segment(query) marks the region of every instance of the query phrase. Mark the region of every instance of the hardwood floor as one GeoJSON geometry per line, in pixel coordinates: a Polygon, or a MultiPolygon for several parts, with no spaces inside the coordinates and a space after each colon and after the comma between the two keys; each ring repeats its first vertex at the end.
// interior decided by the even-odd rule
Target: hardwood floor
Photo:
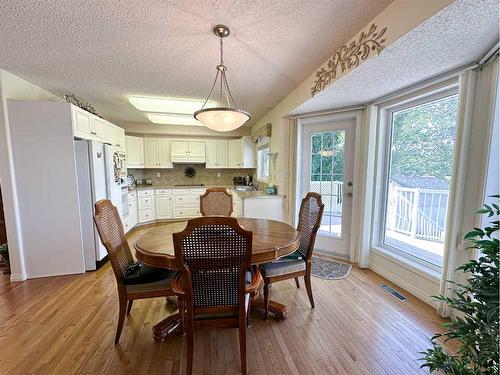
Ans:
{"type": "MultiPolygon", "coordinates": [[[[106,264],[98,271],[81,275],[36,279],[10,284],[7,275],[0,275],[0,374],[182,374],[185,366],[184,337],[174,333],[166,342],[156,342],[152,340],[151,327],[174,310],[175,306],[160,299],[135,301],[130,315],[125,324],[119,346],[113,345],[118,309],[118,301],[115,282],[110,265],[106,264]]],[[[247,350],[249,374],[416,374],[429,372],[419,369],[418,353],[429,346],[428,337],[432,336],[442,322],[433,308],[402,291],[409,299],[402,303],[378,287],[382,283],[393,285],[371,271],[354,268],[350,276],[342,280],[328,281],[313,277],[312,284],[317,308],[311,310],[303,281],[300,289],[296,289],[294,280],[277,283],[271,289],[272,298],[286,304],[289,310],[288,318],[281,322],[263,320],[255,314],[248,332],[247,350]]],[[[194,374],[239,374],[238,329],[213,329],[195,332],[194,374]]]]}

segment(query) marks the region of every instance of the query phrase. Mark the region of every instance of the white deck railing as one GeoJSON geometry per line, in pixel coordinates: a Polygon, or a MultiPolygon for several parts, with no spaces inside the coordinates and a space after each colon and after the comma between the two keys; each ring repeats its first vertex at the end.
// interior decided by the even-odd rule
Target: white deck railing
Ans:
{"type": "Polygon", "coordinates": [[[343,197],[343,181],[310,181],[310,191],[318,193],[322,195],[322,201],[325,205],[324,214],[327,215],[339,215],[342,213],[343,197]]]}
{"type": "Polygon", "coordinates": [[[387,223],[386,228],[410,235],[411,237],[441,242],[444,242],[444,225],[446,217],[446,213],[448,196],[448,191],[444,190],[438,190],[411,188],[403,188],[390,183],[388,201],[387,223]]]}

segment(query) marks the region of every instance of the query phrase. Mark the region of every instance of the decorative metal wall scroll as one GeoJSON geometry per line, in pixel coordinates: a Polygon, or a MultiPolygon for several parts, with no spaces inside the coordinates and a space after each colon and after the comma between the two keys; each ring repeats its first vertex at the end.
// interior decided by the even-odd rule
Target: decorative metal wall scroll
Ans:
{"type": "Polygon", "coordinates": [[[338,68],[343,72],[359,65],[360,62],[368,58],[371,51],[376,51],[377,55],[383,50],[386,39],[384,37],[387,28],[385,27],[377,32],[378,25],[372,24],[368,30],[361,33],[357,41],[353,41],[348,45],[344,45],[336,51],[334,55],[329,60],[327,64],[327,68],[323,67],[316,72],[317,79],[314,85],[311,89],[312,96],[326,88],[330,83],[336,79],[338,68]]]}

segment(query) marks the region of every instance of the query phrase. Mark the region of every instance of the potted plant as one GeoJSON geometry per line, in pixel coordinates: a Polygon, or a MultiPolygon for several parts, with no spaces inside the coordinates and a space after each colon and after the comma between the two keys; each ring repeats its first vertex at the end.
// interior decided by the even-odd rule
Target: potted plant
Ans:
{"type": "MultiPolygon", "coordinates": [[[[482,215],[487,214],[492,220],[489,226],[482,228],[475,228],[465,235],[464,239],[472,242],[470,248],[477,249],[480,255],[478,259],[472,259],[457,269],[468,274],[467,284],[454,284],[452,297],[438,296],[434,298],[446,303],[458,312],[451,320],[443,325],[446,330],[445,334],[436,334],[431,340],[434,347],[422,353],[425,362],[421,367],[428,367],[430,372],[439,371],[445,374],[459,375],[494,374],[499,374],[499,241],[497,232],[499,228],[499,206],[494,203],[490,205],[485,205],[477,213],[482,215]],[[435,340],[442,337],[445,343],[449,340],[457,340],[459,345],[456,353],[452,354],[447,351],[435,340]]],[[[499,199],[500,195],[495,195],[494,199],[499,199]]]]}

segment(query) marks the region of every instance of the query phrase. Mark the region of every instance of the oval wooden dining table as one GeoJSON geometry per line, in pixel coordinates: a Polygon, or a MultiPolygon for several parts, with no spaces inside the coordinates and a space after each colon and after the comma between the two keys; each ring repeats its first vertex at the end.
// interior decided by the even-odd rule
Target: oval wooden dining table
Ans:
{"type": "MultiPolygon", "coordinates": [[[[240,226],[253,233],[252,248],[252,264],[256,265],[273,261],[279,258],[290,254],[298,249],[300,236],[296,229],[285,223],[272,220],[245,218],[237,218],[240,226]]],[[[187,225],[187,221],[182,221],[164,224],[148,229],[135,241],[134,246],[137,258],[148,265],[175,270],[176,267],[172,234],[183,231],[187,225]]],[[[164,340],[168,335],[179,323],[179,314],[172,314],[153,327],[153,335],[156,340],[164,340]]],[[[287,313],[287,309],[285,305],[269,300],[269,311],[274,313],[276,319],[284,319],[287,313]]],[[[264,305],[262,297],[258,296],[252,303],[252,309],[263,309],[264,305]]]]}

